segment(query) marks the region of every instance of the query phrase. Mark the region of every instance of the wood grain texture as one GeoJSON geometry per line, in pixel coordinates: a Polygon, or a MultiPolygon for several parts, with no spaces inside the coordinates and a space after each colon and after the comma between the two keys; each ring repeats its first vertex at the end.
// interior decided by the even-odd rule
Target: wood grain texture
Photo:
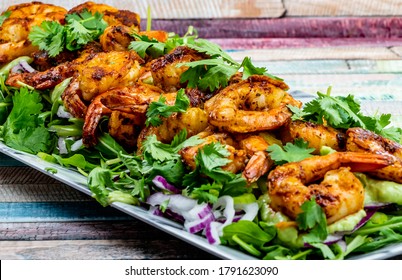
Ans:
{"type": "MultiPolygon", "coordinates": [[[[193,25],[198,31],[200,37],[205,38],[310,38],[402,38],[402,17],[341,17],[327,18],[323,17],[305,18],[296,18],[264,19],[204,19],[190,20],[186,19],[178,20],[154,20],[152,26],[153,29],[167,30],[182,35],[186,33],[188,26],[193,25]]],[[[141,26],[145,26],[144,20],[141,26]]]]}
{"type": "Polygon", "coordinates": [[[374,58],[383,60],[385,59],[389,59],[393,60],[402,58],[398,54],[385,47],[325,47],[323,48],[316,47],[312,48],[285,48],[273,49],[239,50],[231,51],[230,54],[235,60],[240,61],[246,56],[253,58],[259,57],[259,60],[263,60],[267,61],[274,60],[295,60],[316,59],[314,60],[323,59],[370,59],[374,58]]]}
{"type": "Polygon", "coordinates": [[[102,260],[106,259],[110,260],[129,259],[169,259],[173,260],[194,259],[215,259],[217,258],[177,239],[168,239],[158,240],[147,240],[149,241],[139,240],[68,240],[46,241],[0,241],[0,259],[45,260],[50,260],[54,259],[61,260],[77,259],[82,260],[102,260]]]}
{"type": "MultiPolygon", "coordinates": [[[[142,18],[146,18],[148,5],[151,9],[151,14],[153,19],[162,18],[168,19],[177,18],[231,18],[240,17],[244,18],[259,17],[280,17],[285,13],[285,9],[281,0],[238,0],[234,1],[228,0],[212,0],[208,1],[190,0],[183,1],[175,0],[138,0],[134,1],[130,0],[102,0],[93,2],[105,3],[120,9],[129,10],[133,11],[139,14],[142,18]]],[[[83,0],[42,0],[44,2],[62,6],[69,9],[84,2],[83,0]]],[[[0,11],[5,10],[10,4],[24,3],[28,0],[11,0],[9,1],[1,1],[0,6],[0,11]]]]}
{"type": "Polygon", "coordinates": [[[24,203],[10,202],[4,202],[0,203],[0,223],[7,222],[54,222],[77,221],[103,221],[107,220],[111,221],[118,220],[132,220],[132,217],[117,210],[111,207],[103,207],[96,201],[79,201],[75,202],[28,202],[24,203]]]}
{"type": "Polygon", "coordinates": [[[331,0],[284,0],[285,7],[287,16],[348,16],[353,15],[364,16],[387,15],[396,15],[394,16],[402,15],[402,2],[398,0],[340,0],[335,1],[331,0]]]}

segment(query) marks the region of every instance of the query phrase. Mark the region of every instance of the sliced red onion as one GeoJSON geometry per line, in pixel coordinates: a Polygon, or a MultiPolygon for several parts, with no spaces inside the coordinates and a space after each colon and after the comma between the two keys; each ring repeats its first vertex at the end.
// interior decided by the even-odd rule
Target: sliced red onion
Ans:
{"type": "Polygon", "coordinates": [[[244,220],[253,221],[257,215],[258,214],[259,206],[257,202],[253,202],[255,203],[243,204],[239,204],[235,205],[235,208],[238,209],[244,210],[245,214],[241,217],[241,220],[244,220]]]}
{"type": "Polygon", "coordinates": [[[394,203],[386,202],[373,202],[364,206],[365,209],[372,209],[370,210],[376,209],[376,210],[387,207],[393,204],[394,203]]]}
{"type": "Polygon", "coordinates": [[[352,231],[348,233],[351,233],[357,230],[363,226],[365,224],[366,224],[369,219],[376,213],[379,208],[374,209],[367,208],[366,210],[365,208],[366,216],[362,218],[352,231]]]}
{"type": "Polygon", "coordinates": [[[159,189],[167,190],[171,192],[176,194],[180,194],[181,192],[181,190],[172,185],[163,177],[159,175],[157,175],[152,181],[156,187],[161,188],[159,189]]]}
{"type": "Polygon", "coordinates": [[[11,73],[22,72],[26,72],[30,73],[35,72],[37,71],[30,65],[29,65],[27,61],[23,60],[22,60],[15,66],[11,69],[11,73]]]}
{"type": "MultiPolygon", "coordinates": [[[[331,234],[333,235],[328,235],[326,239],[323,241],[322,242],[323,244],[330,245],[334,244],[342,240],[343,236],[343,234],[331,234]]],[[[308,243],[304,243],[304,247],[311,248],[312,246],[308,243]]]]}
{"type": "Polygon", "coordinates": [[[207,225],[205,231],[205,235],[209,243],[213,245],[219,245],[220,243],[219,232],[222,225],[222,224],[218,222],[213,221],[207,225]]]}
{"type": "Polygon", "coordinates": [[[196,233],[201,231],[207,227],[207,225],[214,221],[214,216],[212,212],[211,212],[203,218],[201,219],[190,221],[186,221],[184,222],[184,226],[187,230],[188,232],[192,233],[196,233]]]}
{"type": "Polygon", "coordinates": [[[336,242],[341,248],[343,252],[346,252],[347,250],[347,245],[345,241],[343,240],[338,240],[340,241],[336,242]]]}
{"type": "Polygon", "coordinates": [[[190,211],[197,203],[197,201],[179,194],[174,194],[170,195],[168,194],[164,194],[160,192],[158,192],[149,196],[147,200],[147,203],[152,206],[162,205],[165,201],[169,200],[167,207],[169,209],[176,213],[181,215],[186,212],[190,211]]]}
{"type": "Polygon", "coordinates": [[[184,223],[185,220],[184,220],[183,216],[180,215],[168,209],[164,212],[161,211],[159,207],[153,206],[151,206],[149,210],[149,212],[156,216],[165,217],[176,221],[182,223],[184,223]]]}
{"type": "Polygon", "coordinates": [[[191,221],[195,220],[202,219],[206,216],[212,213],[212,206],[207,203],[201,203],[203,204],[198,204],[193,207],[190,211],[183,213],[182,213],[186,221],[191,221]]]}
{"type": "Polygon", "coordinates": [[[83,142],[82,139],[80,139],[78,140],[71,145],[71,151],[76,151],[82,147],[83,146],[83,142]]]}
{"type": "Polygon", "coordinates": [[[227,195],[220,197],[217,202],[213,205],[214,214],[215,218],[221,218],[223,215],[226,219],[222,226],[219,230],[219,235],[222,235],[223,233],[222,229],[227,225],[231,224],[235,215],[234,202],[232,197],[227,195]],[[224,208],[222,214],[221,211],[215,211],[220,209],[222,207],[224,208]]]}
{"type": "Polygon", "coordinates": [[[66,145],[65,139],[63,137],[59,137],[58,140],[58,146],[57,144],[59,151],[59,153],[62,154],[67,154],[68,152],[66,145]]]}

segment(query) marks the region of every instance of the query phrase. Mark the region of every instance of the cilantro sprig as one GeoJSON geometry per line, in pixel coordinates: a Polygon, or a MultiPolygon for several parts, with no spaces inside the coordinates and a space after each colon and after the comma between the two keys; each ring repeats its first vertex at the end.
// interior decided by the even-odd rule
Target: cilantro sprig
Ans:
{"type": "Polygon", "coordinates": [[[66,25],[62,25],[56,21],[43,21],[40,26],[34,26],[28,36],[33,45],[38,46],[40,50],[47,51],[51,57],[56,56],[65,49],[72,51],[78,50],[88,43],[97,39],[103,33],[107,26],[107,24],[103,19],[103,15],[97,12],[93,14],[86,10],[78,14],[68,14],[66,17],[66,25]]]}
{"type": "Polygon", "coordinates": [[[329,88],[326,94],[319,92],[317,92],[318,97],[307,103],[306,104],[303,109],[289,105],[289,109],[295,114],[292,117],[293,120],[302,120],[331,126],[335,128],[343,129],[347,129],[351,127],[359,127],[370,130],[378,134],[398,142],[400,142],[402,137],[402,128],[388,127],[391,122],[391,114],[384,114],[372,116],[364,115],[361,109],[360,103],[353,95],[343,96],[330,96],[331,88],[329,88]]]}
{"type": "Polygon", "coordinates": [[[193,88],[197,87],[203,90],[209,89],[211,92],[221,87],[226,87],[230,78],[239,71],[243,70],[242,78],[246,79],[250,76],[255,74],[260,75],[264,75],[277,80],[283,80],[268,73],[267,69],[263,67],[255,67],[252,63],[250,57],[245,57],[241,63],[239,63],[234,60],[216,44],[204,39],[198,39],[191,43],[187,44],[187,46],[201,53],[204,53],[210,57],[203,60],[178,64],[178,68],[183,65],[189,67],[187,71],[183,73],[180,80],[182,83],[187,82],[189,87],[193,88]]]}
{"type": "Polygon", "coordinates": [[[306,142],[302,139],[295,139],[294,143],[287,143],[283,148],[277,144],[271,145],[267,149],[271,158],[277,165],[281,165],[285,163],[291,162],[295,162],[303,160],[307,158],[312,157],[312,152],[316,149],[312,148],[308,148],[308,142],[306,142]]]}
{"type": "Polygon", "coordinates": [[[191,172],[186,174],[183,179],[183,185],[186,186],[186,190],[189,195],[201,202],[202,201],[213,203],[217,201],[218,197],[225,195],[238,196],[246,192],[246,180],[239,174],[235,174],[231,172],[223,170],[222,167],[228,164],[230,161],[227,157],[231,154],[224,145],[219,142],[215,142],[206,145],[199,149],[195,158],[196,168],[191,172]]]}
{"type": "Polygon", "coordinates": [[[185,93],[184,89],[180,89],[177,93],[175,101],[175,104],[170,106],[166,104],[166,99],[162,94],[158,101],[150,103],[149,107],[146,113],[146,126],[152,125],[153,126],[160,126],[163,122],[160,117],[165,117],[165,118],[170,116],[174,113],[179,112],[183,113],[187,110],[190,104],[190,100],[185,93]]]}
{"type": "Polygon", "coordinates": [[[209,89],[210,91],[227,86],[229,79],[241,69],[243,73],[242,79],[246,79],[252,75],[265,75],[277,80],[281,79],[268,73],[267,69],[263,67],[257,67],[253,65],[251,60],[248,56],[240,63],[236,62],[229,54],[222,50],[220,46],[214,43],[204,39],[198,39],[198,33],[191,25],[186,33],[182,38],[176,34],[169,36],[166,42],[160,42],[145,35],[133,34],[135,41],[130,42],[129,49],[137,52],[143,59],[147,54],[155,58],[167,53],[179,46],[186,46],[208,56],[209,58],[197,61],[183,63],[179,63],[176,67],[186,66],[190,68],[182,74],[180,82],[184,83],[187,82],[188,87],[193,88],[197,87],[203,90],[209,89]]]}

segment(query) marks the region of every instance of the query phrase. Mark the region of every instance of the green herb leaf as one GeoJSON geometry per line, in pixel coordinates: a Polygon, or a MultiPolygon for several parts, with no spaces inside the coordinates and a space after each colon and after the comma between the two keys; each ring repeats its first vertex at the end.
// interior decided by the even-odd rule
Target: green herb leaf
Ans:
{"type": "Polygon", "coordinates": [[[8,11],[4,12],[4,13],[0,15],[0,28],[1,26],[6,19],[9,18],[12,12],[11,11],[8,11]]]}
{"type": "Polygon", "coordinates": [[[158,101],[150,104],[146,114],[147,117],[146,124],[148,127],[151,123],[152,126],[158,126],[162,124],[161,116],[166,118],[177,112],[185,112],[188,108],[190,104],[190,100],[185,93],[184,89],[180,89],[177,93],[176,97],[175,104],[171,106],[165,104],[166,99],[162,94],[158,101]]]}
{"type": "Polygon", "coordinates": [[[306,242],[311,244],[325,240],[328,234],[327,231],[327,226],[326,217],[324,212],[321,207],[317,204],[314,196],[311,200],[307,201],[302,204],[301,209],[303,212],[298,215],[296,219],[299,229],[310,232],[302,239],[306,242]]]}
{"type": "Polygon", "coordinates": [[[64,49],[65,43],[65,30],[63,26],[59,23],[55,21],[43,21],[40,26],[34,26],[31,30],[28,37],[32,44],[39,47],[40,50],[48,51],[49,56],[53,57],[59,54],[64,49]]]}
{"type": "Polygon", "coordinates": [[[165,53],[165,43],[160,42],[154,39],[152,39],[145,35],[140,35],[135,33],[131,35],[135,38],[135,41],[132,41],[129,46],[129,50],[131,50],[135,51],[143,58],[145,58],[146,53],[150,54],[153,58],[159,57],[165,53]]]}
{"type": "Polygon", "coordinates": [[[35,92],[36,91],[31,92],[26,88],[24,87],[15,92],[12,99],[13,103],[13,107],[3,127],[3,137],[5,144],[20,151],[24,151],[29,153],[36,154],[39,152],[47,152],[53,144],[50,134],[44,126],[43,122],[39,117],[39,115],[42,111],[43,107],[39,93],[35,92]]]}
{"type": "Polygon", "coordinates": [[[291,162],[295,162],[300,161],[307,158],[312,157],[312,153],[314,150],[314,148],[308,148],[308,142],[306,142],[302,139],[296,139],[294,143],[287,143],[283,148],[276,144],[269,146],[267,149],[272,160],[274,160],[276,164],[280,165],[286,163],[291,162]]]}

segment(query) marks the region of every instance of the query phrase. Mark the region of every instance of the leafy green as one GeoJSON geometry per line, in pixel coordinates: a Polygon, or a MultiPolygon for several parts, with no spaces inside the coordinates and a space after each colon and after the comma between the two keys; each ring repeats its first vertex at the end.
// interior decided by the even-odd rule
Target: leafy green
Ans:
{"type": "Polygon", "coordinates": [[[219,196],[226,195],[237,196],[246,192],[246,180],[239,174],[235,174],[231,172],[223,170],[222,167],[228,164],[231,161],[227,158],[230,154],[226,147],[219,142],[215,142],[206,145],[199,149],[195,158],[196,168],[191,172],[185,175],[183,179],[183,185],[187,187],[186,189],[189,194],[200,201],[204,201],[215,202],[219,196]]]}
{"type": "Polygon", "coordinates": [[[276,164],[280,165],[289,162],[295,162],[300,161],[307,158],[312,157],[311,153],[314,151],[314,148],[308,148],[308,142],[306,142],[302,139],[295,139],[294,144],[288,142],[283,148],[276,144],[269,146],[267,149],[271,158],[276,164]]]}
{"type": "Polygon", "coordinates": [[[12,12],[11,11],[8,11],[4,12],[4,13],[0,15],[0,28],[1,26],[6,19],[9,18],[12,12]]]}
{"type": "Polygon", "coordinates": [[[49,56],[53,57],[58,55],[64,48],[66,42],[65,33],[65,29],[59,22],[53,21],[43,21],[40,26],[33,26],[30,32],[28,37],[32,44],[39,47],[40,50],[44,50],[48,52],[49,56]]]}
{"type": "Polygon", "coordinates": [[[113,176],[112,172],[108,169],[96,167],[89,173],[88,181],[88,185],[92,193],[94,198],[103,206],[107,206],[114,202],[118,201],[129,204],[138,205],[139,201],[128,192],[124,192],[118,189],[115,184],[112,178],[113,176]]]}
{"type": "Polygon", "coordinates": [[[56,56],[65,49],[72,51],[79,49],[86,44],[99,38],[107,26],[107,24],[103,19],[101,14],[97,12],[94,15],[85,9],[81,14],[68,14],[66,17],[66,25],[62,25],[56,21],[43,21],[40,26],[34,26],[28,36],[33,45],[38,46],[40,50],[44,50],[48,52],[51,57],[56,56]]]}
{"type": "Polygon", "coordinates": [[[132,35],[135,39],[135,41],[132,41],[129,46],[129,50],[133,50],[137,52],[142,58],[145,58],[145,56],[147,52],[154,58],[158,57],[164,54],[165,52],[165,43],[160,42],[145,35],[140,35],[135,33],[132,35]]]}
{"type": "Polygon", "coordinates": [[[160,126],[163,122],[160,117],[164,117],[166,118],[170,116],[174,113],[179,112],[183,113],[187,110],[190,104],[190,100],[185,93],[184,89],[180,89],[177,93],[175,101],[175,104],[170,106],[166,104],[166,99],[162,94],[157,102],[153,102],[150,104],[146,113],[147,118],[146,120],[146,124],[148,127],[150,123],[153,126],[160,126]]]}
{"type": "Polygon", "coordinates": [[[391,114],[382,114],[378,116],[367,116],[362,113],[360,103],[351,94],[345,97],[341,96],[331,96],[330,94],[331,88],[329,88],[326,94],[317,92],[318,97],[307,103],[303,109],[300,109],[294,106],[288,105],[289,109],[295,114],[292,117],[293,120],[301,120],[310,121],[315,123],[328,125],[335,128],[346,129],[353,127],[359,127],[370,130],[378,134],[391,139],[400,143],[402,135],[402,128],[387,127],[390,123],[391,114]]]}
{"type": "Polygon", "coordinates": [[[327,231],[327,226],[326,217],[324,212],[321,207],[317,204],[315,198],[312,196],[311,200],[307,201],[302,204],[301,209],[303,212],[298,215],[296,219],[299,229],[304,231],[308,231],[308,234],[302,239],[306,242],[311,244],[319,242],[325,240],[328,234],[327,231]]]}
{"type": "Polygon", "coordinates": [[[12,99],[13,103],[13,107],[4,125],[2,132],[2,136],[5,144],[15,149],[29,153],[36,154],[39,152],[47,152],[55,144],[49,132],[45,127],[43,121],[39,116],[42,112],[43,107],[39,93],[34,91],[30,92],[27,88],[23,87],[20,90],[15,92],[12,99]]]}
{"type": "Polygon", "coordinates": [[[186,34],[182,37],[176,34],[169,34],[168,38],[166,42],[160,42],[155,39],[150,38],[146,35],[141,35],[136,33],[132,34],[135,40],[131,42],[128,48],[135,51],[144,59],[147,54],[154,58],[155,58],[168,53],[175,48],[179,46],[182,46],[194,41],[194,39],[198,37],[197,31],[192,27],[194,26],[189,26],[186,34]]]}

